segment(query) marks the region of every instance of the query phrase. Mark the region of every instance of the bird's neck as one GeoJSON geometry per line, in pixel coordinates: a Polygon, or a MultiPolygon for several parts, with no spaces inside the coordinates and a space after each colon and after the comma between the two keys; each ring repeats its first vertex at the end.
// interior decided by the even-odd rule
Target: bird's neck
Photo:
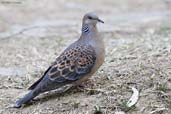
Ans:
{"type": "Polygon", "coordinates": [[[103,40],[100,35],[97,29],[96,24],[95,26],[93,25],[83,25],[82,28],[82,33],[80,39],[78,41],[79,43],[83,43],[85,46],[85,44],[88,45],[92,45],[90,46],[94,47],[95,50],[97,55],[104,57],[104,52],[105,52],[104,48],[104,44],[103,40]]]}
{"type": "Polygon", "coordinates": [[[96,25],[90,24],[85,24],[83,23],[82,27],[82,31],[81,35],[80,40],[82,40],[88,44],[89,44],[89,42],[93,43],[91,42],[97,42],[99,39],[100,41],[99,36],[99,35],[96,25]]]}
{"type": "Polygon", "coordinates": [[[79,41],[83,42],[88,45],[90,45],[94,47],[95,46],[99,46],[103,44],[103,41],[97,29],[96,25],[83,24],[82,29],[82,33],[80,38],[79,41]]]}
{"type": "Polygon", "coordinates": [[[96,25],[84,24],[82,26],[82,35],[87,36],[85,35],[89,36],[87,35],[92,35],[97,32],[97,30],[96,25]]]}
{"type": "Polygon", "coordinates": [[[105,51],[104,48],[104,44],[103,40],[100,35],[98,31],[96,26],[90,25],[83,25],[82,28],[82,32],[81,36],[79,40],[80,42],[78,43],[84,43],[82,44],[86,45],[84,44],[92,46],[95,50],[97,56],[101,57],[100,60],[100,61],[104,61],[104,55],[105,51]]]}

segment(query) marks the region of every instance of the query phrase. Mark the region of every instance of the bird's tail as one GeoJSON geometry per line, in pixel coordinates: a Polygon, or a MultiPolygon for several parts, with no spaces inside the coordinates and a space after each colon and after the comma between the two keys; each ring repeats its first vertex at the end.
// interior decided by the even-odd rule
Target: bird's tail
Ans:
{"type": "Polygon", "coordinates": [[[31,91],[24,96],[25,97],[18,99],[20,100],[17,100],[14,106],[16,108],[18,108],[22,106],[22,104],[25,104],[31,100],[39,94],[36,92],[35,93],[33,89],[32,91],[31,91]]]}

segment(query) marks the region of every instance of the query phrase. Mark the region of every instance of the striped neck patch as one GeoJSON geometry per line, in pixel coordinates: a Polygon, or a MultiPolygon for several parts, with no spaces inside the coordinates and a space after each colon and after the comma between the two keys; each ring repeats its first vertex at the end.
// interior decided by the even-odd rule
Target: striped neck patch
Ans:
{"type": "Polygon", "coordinates": [[[88,32],[89,34],[90,30],[88,26],[87,25],[83,26],[82,31],[82,32],[87,34],[88,32]]]}

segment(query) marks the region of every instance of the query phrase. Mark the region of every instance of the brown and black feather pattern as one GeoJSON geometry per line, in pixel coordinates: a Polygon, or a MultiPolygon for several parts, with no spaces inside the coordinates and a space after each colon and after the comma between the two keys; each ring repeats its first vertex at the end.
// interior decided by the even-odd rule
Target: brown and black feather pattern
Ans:
{"type": "Polygon", "coordinates": [[[66,49],[56,60],[49,68],[42,77],[29,88],[30,89],[34,89],[41,81],[45,75],[49,77],[49,79],[56,82],[57,83],[70,83],[79,79],[86,74],[90,72],[95,63],[96,57],[94,49],[89,45],[82,46],[80,45],[75,45],[74,47],[70,46],[73,48],[66,49]]]}

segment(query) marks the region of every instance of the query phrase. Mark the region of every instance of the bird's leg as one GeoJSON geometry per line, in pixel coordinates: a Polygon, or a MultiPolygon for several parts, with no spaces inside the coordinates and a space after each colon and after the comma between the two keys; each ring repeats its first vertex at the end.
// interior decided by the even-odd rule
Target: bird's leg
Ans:
{"type": "Polygon", "coordinates": [[[65,86],[58,90],[58,93],[63,93],[71,89],[72,87],[72,85],[69,85],[65,86]]]}
{"type": "Polygon", "coordinates": [[[64,86],[58,89],[52,90],[51,92],[47,92],[46,95],[52,94],[53,93],[57,94],[61,94],[65,92],[70,90],[73,86],[71,85],[67,85],[65,86],[64,86]]]}
{"type": "Polygon", "coordinates": [[[87,89],[87,84],[85,83],[81,83],[74,86],[74,87],[78,89],[79,90],[84,91],[85,89],[86,87],[87,89]]]}
{"type": "Polygon", "coordinates": [[[86,84],[82,83],[76,87],[80,88],[78,89],[82,89],[86,88],[86,84]]]}
{"type": "Polygon", "coordinates": [[[56,94],[60,94],[65,92],[71,89],[72,87],[72,85],[68,85],[64,86],[56,90],[55,91],[56,94]]]}

